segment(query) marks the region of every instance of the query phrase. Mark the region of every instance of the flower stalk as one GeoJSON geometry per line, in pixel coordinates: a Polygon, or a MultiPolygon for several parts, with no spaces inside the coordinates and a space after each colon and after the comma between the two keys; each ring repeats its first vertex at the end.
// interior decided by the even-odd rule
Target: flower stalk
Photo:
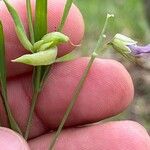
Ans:
{"type": "Polygon", "coordinates": [[[90,70],[95,59],[100,53],[102,49],[103,45],[103,43],[105,36],[105,32],[107,27],[108,21],[110,17],[113,17],[113,15],[109,15],[108,13],[102,32],[101,33],[97,44],[96,47],[93,52],[86,68],[76,88],[74,92],[73,96],[69,105],[59,126],[55,134],[52,139],[49,149],[50,150],[52,150],[62,130],[69,116],[69,115],[71,112],[73,108],[73,107],[77,100],[81,90],[82,90],[84,84],[90,70]]]}

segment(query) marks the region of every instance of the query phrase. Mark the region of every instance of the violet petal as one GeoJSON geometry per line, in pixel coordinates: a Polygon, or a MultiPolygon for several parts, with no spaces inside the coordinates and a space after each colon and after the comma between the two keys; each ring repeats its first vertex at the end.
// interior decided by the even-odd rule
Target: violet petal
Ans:
{"type": "Polygon", "coordinates": [[[131,54],[135,55],[139,55],[145,53],[150,53],[150,44],[149,44],[145,46],[129,45],[127,46],[130,48],[131,52],[131,54]]]}

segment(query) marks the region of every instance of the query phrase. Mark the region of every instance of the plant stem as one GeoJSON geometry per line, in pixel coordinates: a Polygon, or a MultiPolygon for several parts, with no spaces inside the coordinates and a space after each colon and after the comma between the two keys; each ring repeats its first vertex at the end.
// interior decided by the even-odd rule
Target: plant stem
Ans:
{"type": "Polygon", "coordinates": [[[61,122],[58,128],[56,133],[55,134],[55,135],[52,140],[51,144],[49,148],[49,150],[53,150],[52,149],[57,139],[60,134],[63,127],[72,109],[79,95],[85,81],[92,65],[94,60],[96,57],[96,55],[92,55],[92,56],[89,62],[87,67],[84,72],[82,77],[78,85],[77,86],[72,99],[67,109],[61,122]]]}
{"type": "Polygon", "coordinates": [[[31,102],[31,106],[29,114],[29,117],[27,123],[26,131],[24,136],[25,140],[27,140],[29,135],[30,129],[32,124],[32,120],[33,116],[36,103],[38,99],[38,97],[40,90],[40,85],[41,71],[41,66],[37,67],[35,67],[35,79],[33,79],[34,85],[34,89],[32,98],[31,102]]]}
{"type": "Polygon", "coordinates": [[[73,2],[73,0],[67,0],[64,11],[61,21],[61,22],[58,28],[58,32],[61,32],[63,28],[67,18],[68,14],[73,2]]]}
{"type": "Polygon", "coordinates": [[[81,90],[82,90],[84,83],[87,77],[91,67],[95,59],[100,51],[99,48],[102,48],[104,37],[105,39],[104,33],[105,33],[108,22],[108,19],[113,16],[108,14],[104,25],[103,29],[101,33],[97,44],[96,47],[93,52],[90,59],[88,64],[76,88],[70,103],[67,109],[59,126],[55,134],[52,139],[52,141],[50,145],[49,150],[52,150],[55,144],[57,139],[61,132],[64,126],[66,121],[67,121],[68,117],[71,112],[74,105],[77,100],[81,90]]]}
{"type": "Polygon", "coordinates": [[[28,138],[30,129],[32,124],[32,120],[34,112],[34,110],[38,96],[38,93],[40,92],[36,92],[33,94],[32,101],[30,111],[30,113],[28,114],[30,114],[28,119],[28,123],[26,129],[26,130],[24,137],[26,141],[28,138]]]}
{"type": "MultiPolygon", "coordinates": [[[[29,22],[29,28],[31,28],[30,34],[32,35],[31,38],[34,34],[34,42],[36,42],[42,38],[47,32],[47,0],[36,0],[35,20],[34,23],[34,30],[32,30],[33,26],[30,25],[32,22],[30,7],[31,8],[30,0],[25,1],[27,2],[29,6],[27,7],[30,12],[28,12],[29,22]]],[[[29,114],[29,116],[26,129],[25,134],[24,136],[27,141],[29,134],[32,123],[32,120],[34,111],[38,97],[39,94],[41,90],[41,83],[40,85],[41,78],[41,74],[42,66],[37,66],[39,67],[34,67],[33,80],[34,83],[32,84],[34,85],[33,90],[32,100],[31,104],[31,108],[29,114]]]]}
{"type": "Polygon", "coordinates": [[[20,129],[13,116],[10,110],[10,108],[8,102],[4,101],[5,110],[6,110],[8,118],[9,118],[10,125],[11,129],[12,129],[22,135],[22,133],[20,129]]]}
{"type": "Polygon", "coordinates": [[[22,133],[18,125],[13,116],[8,103],[7,99],[5,99],[5,96],[1,95],[3,94],[0,94],[2,99],[3,105],[5,109],[5,111],[7,115],[10,128],[15,131],[22,135],[22,133]]]}

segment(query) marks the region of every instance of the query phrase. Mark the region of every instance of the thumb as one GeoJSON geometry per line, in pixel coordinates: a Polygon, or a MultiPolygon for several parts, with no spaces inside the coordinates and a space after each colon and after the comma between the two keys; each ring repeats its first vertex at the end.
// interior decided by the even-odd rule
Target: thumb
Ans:
{"type": "Polygon", "coordinates": [[[28,145],[24,139],[18,134],[11,130],[7,128],[0,127],[0,149],[7,150],[14,150],[12,149],[19,150],[30,150],[29,146],[28,145]]]}

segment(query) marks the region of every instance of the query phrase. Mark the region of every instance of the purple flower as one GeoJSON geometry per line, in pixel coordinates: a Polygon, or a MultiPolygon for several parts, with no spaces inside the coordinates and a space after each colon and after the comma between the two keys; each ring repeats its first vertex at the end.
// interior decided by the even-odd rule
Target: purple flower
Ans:
{"type": "Polygon", "coordinates": [[[116,34],[112,41],[111,40],[111,44],[116,51],[125,56],[130,55],[137,57],[140,56],[144,56],[146,54],[147,57],[149,53],[150,55],[150,44],[145,46],[139,46],[138,47],[137,42],[130,38],[124,35],[120,34],[116,34]]]}
{"type": "Polygon", "coordinates": [[[150,54],[150,44],[149,44],[145,46],[129,45],[127,46],[130,48],[131,52],[131,54],[136,56],[140,56],[144,54],[150,54]]]}

